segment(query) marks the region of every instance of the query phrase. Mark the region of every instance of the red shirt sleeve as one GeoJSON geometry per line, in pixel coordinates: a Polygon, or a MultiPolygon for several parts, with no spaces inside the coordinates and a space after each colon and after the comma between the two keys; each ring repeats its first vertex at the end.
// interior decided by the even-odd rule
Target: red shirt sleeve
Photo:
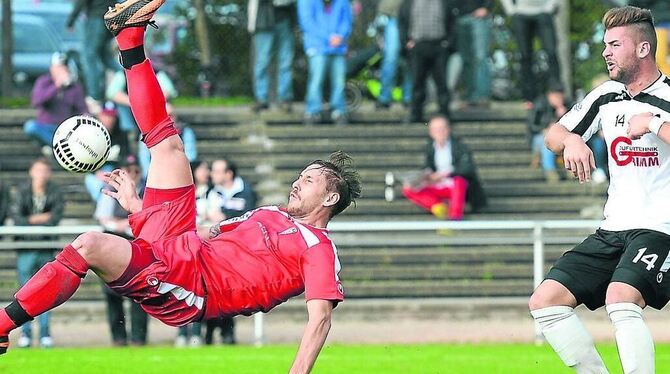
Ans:
{"type": "Polygon", "coordinates": [[[337,260],[335,250],[332,244],[328,243],[321,243],[306,250],[303,254],[301,263],[302,267],[302,271],[305,287],[305,299],[308,301],[314,299],[318,299],[329,300],[338,302],[344,299],[343,288],[337,274],[336,265],[339,269],[339,261],[337,260]]]}

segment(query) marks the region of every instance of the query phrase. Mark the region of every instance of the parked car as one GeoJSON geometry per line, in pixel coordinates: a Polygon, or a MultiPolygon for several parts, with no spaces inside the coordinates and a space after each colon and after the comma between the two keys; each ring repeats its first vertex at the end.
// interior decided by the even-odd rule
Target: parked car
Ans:
{"type": "Polygon", "coordinates": [[[26,14],[40,17],[46,20],[53,28],[59,36],[61,40],[61,45],[59,49],[64,52],[70,52],[74,51],[81,53],[82,40],[80,32],[66,29],[66,22],[73,8],[72,2],[58,1],[12,0],[12,10],[13,14],[26,14]]]}
{"type": "MultiPolygon", "coordinates": [[[[14,49],[12,54],[13,76],[17,88],[21,89],[27,87],[31,87],[37,77],[49,71],[50,62],[53,54],[61,49],[62,42],[54,29],[43,18],[19,13],[12,16],[13,36],[14,49]]],[[[2,30],[0,30],[0,49],[2,41],[2,30]]],[[[1,55],[0,57],[0,65],[2,64],[1,55]]]]}

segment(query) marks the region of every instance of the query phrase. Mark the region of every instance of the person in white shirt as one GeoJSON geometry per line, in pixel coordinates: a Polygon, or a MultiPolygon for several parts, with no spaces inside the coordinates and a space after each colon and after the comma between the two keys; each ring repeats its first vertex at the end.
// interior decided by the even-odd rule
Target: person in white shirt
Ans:
{"type": "Polygon", "coordinates": [[[666,275],[670,267],[670,144],[670,79],[659,72],[655,59],[656,41],[652,13],[648,10],[629,6],[608,10],[603,19],[605,29],[603,56],[611,79],[595,89],[548,130],[544,142],[554,152],[563,154],[566,168],[582,183],[589,181],[595,166],[593,154],[584,142],[601,129],[609,150],[610,185],[602,223],[597,231],[559,259],[530,298],[529,307],[544,336],[567,366],[579,373],[606,373],[607,369],[595,348],[592,339],[574,312],[576,306],[583,303],[592,311],[604,305],[613,324],[621,364],[625,373],[654,373],[654,345],[651,334],[642,317],[643,308],[648,305],[656,309],[662,309],[670,299],[670,281],[666,275]]]}

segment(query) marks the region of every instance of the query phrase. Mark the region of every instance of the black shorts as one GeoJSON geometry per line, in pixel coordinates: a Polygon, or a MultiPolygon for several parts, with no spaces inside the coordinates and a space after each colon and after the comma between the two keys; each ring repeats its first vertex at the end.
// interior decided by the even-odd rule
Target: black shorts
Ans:
{"type": "Polygon", "coordinates": [[[547,275],[546,279],[552,279],[562,284],[576,297],[578,304],[585,304],[589,309],[594,310],[604,305],[607,286],[612,282],[622,282],[635,287],[642,295],[647,305],[657,309],[663,308],[670,299],[670,275],[668,271],[670,267],[670,235],[655,231],[642,229],[619,231],[609,231],[598,229],[595,234],[590,235],[581,243],[558,259],[547,275]]]}

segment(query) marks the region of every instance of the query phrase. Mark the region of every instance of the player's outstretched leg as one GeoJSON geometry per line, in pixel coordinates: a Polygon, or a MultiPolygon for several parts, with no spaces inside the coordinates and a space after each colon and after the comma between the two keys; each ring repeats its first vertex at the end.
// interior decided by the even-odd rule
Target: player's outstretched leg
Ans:
{"type": "Polygon", "coordinates": [[[128,0],[111,8],[104,16],[106,27],[114,34],[119,47],[121,63],[126,70],[127,86],[131,109],[142,134],[142,138],[151,152],[151,161],[148,172],[147,187],[159,189],[177,189],[193,184],[189,163],[184,153],[182,144],[172,120],[166,112],[165,99],[150,61],[146,58],[144,48],[144,37],[146,26],[151,23],[152,16],[165,0],[128,0]]]}
{"type": "Polygon", "coordinates": [[[113,235],[91,232],[81,235],[56,256],[54,261],[48,263],[44,266],[16,293],[13,301],[6,307],[0,310],[0,354],[5,353],[9,345],[8,335],[10,331],[23,324],[32,320],[37,316],[62,304],[74,294],[89,269],[93,270],[106,282],[110,282],[121,277],[127,269],[131,259],[131,245],[127,240],[113,235]]]}

